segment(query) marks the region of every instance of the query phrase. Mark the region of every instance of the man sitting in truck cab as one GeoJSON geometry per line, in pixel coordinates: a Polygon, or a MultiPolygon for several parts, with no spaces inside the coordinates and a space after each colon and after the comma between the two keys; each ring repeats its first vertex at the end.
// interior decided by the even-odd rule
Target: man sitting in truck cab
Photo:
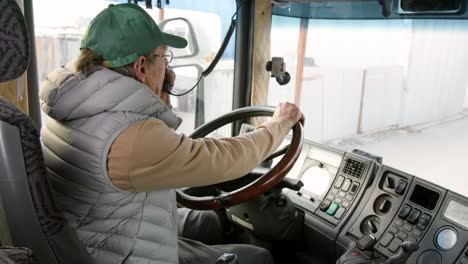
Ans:
{"type": "MultiPolygon", "coordinates": [[[[97,263],[214,263],[219,256],[228,251],[237,253],[240,263],[273,263],[271,255],[264,249],[246,245],[217,245],[211,246],[186,238],[178,238],[177,223],[178,219],[174,188],[213,184],[238,178],[250,171],[276,149],[291,127],[304,116],[294,104],[284,103],[279,105],[271,120],[258,127],[255,131],[233,138],[215,139],[211,138],[191,139],[175,132],[182,120],[171,111],[169,95],[162,91],[163,81],[167,80],[170,89],[174,86],[175,75],[167,65],[173,57],[166,47],[183,48],[187,43],[185,39],[161,32],[151,17],[139,5],[121,4],[110,6],[95,17],[90,24],[81,44],[81,54],[76,64],[67,65],[50,73],[42,85],[40,94],[42,109],[47,116],[42,132],[42,139],[45,158],[58,199],[71,225],[77,232],[79,238],[97,263]]],[[[215,233],[221,230],[198,230],[208,233],[215,233]]],[[[189,226],[193,231],[198,226],[189,226]]]]}

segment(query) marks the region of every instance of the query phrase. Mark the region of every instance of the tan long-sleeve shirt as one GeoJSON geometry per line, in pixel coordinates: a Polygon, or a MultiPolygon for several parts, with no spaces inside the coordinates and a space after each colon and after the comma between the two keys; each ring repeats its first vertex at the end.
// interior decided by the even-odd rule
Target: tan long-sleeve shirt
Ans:
{"type": "Polygon", "coordinates": [[[108,155],[108,174],[114,185],[121,189],[131,191],[146,191],[171,188],[200,186],[218,183],[238,178],[248,173],[260,163],[277,148],[292,126],[287,119],[280,122],[267,122],[254,131],[232,138],[222,138],[218,139],[210,138],[191,139],[184,135],[176,133],[173,129],[166,126],[161,120],[150,120],[135,124],[123,131],[115,140],[108,155]]]}

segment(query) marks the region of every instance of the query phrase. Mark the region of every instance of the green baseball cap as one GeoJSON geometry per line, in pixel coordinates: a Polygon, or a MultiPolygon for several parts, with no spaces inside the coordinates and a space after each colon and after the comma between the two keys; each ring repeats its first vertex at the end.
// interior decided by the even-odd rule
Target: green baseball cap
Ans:
{"type": "Polygon", "coordinates": [[[105,60],[104,65],[111,68],[123,66],[131,63],[137,61],[138,56],[142,56],[161,45],[165,45],[176,48],[186,48],[187,42],[185,38],[162,32],[149,14],[142,8],[135,4],[111,4],[94,18],[89,25],[81,44],[80,48],[87,48],[93,51],[105,60]]]}

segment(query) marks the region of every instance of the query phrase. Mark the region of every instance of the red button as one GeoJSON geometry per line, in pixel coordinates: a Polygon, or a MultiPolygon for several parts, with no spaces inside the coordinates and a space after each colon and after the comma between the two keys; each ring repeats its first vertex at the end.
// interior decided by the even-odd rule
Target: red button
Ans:
{"type": "Polygon", "coordinates": [[[353,256],[357,256],[356,257],[361,255],[361,252],[359,251],[353,251],[352,254],[353,256]]]}

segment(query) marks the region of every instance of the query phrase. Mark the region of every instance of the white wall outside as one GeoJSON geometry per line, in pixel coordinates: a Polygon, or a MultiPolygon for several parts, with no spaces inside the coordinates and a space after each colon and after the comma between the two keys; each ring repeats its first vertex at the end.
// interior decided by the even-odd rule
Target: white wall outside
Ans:
{"type": "MultiPolygon", "coordinates": [[[[458,114],[468,107],[468,75],[466,71],[468,67],[468,20],[383,20],[377,21],[355,20],[310,20],[307,39],[306,58],[314,61],[315,65],[305,66],[301,97],[301,108],[307,117],[306,130],[306,138],[319,141],[348,137],[351,130],[356,135],[360,119],[360,132],[367,132],[394,127],[401,127],[427,123],[437,122],[458,114]],[[338,85],[340,73],[344,69],[354,69],[365,73],[363,79],[354,78],[356,82],[347,80],[338,85]],[[341,104],[341,95],[346,95],[347,103],[356,102],[362,103],[362,111],[357,111],[341,104]],[[341,113],[344,109],[348,110],[345,115],[332,114],[334,110],[341,113]],[[346,127],[337,126],[343,123],[346,127]],[[335,69],[335,74],[329,71],[335,69]]],[[[290,84],[281,87],[272,80],[269,92],[269,103],[274,104],[283,100],[293,101],[297,56],[298,25],[281,17],[282,22],[287,22],[292,29],[289,34],[285,27],[272,33],[272,55],[285,57],[292,77],[290,84]]]]}

